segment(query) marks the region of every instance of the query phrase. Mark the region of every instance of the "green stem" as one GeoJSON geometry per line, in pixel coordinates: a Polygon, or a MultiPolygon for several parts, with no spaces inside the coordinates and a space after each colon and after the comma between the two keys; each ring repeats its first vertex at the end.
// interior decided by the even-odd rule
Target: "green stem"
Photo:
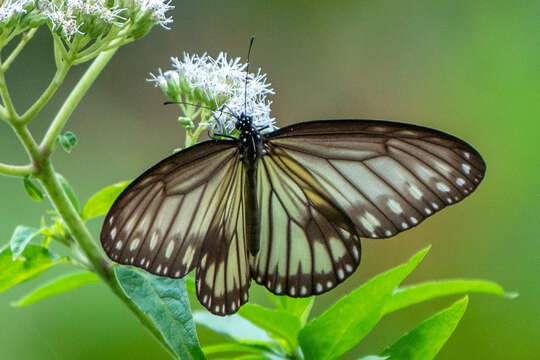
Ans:
{"type": "Polygon", "coordinates": [[[0,95],[2,99],[4,105],[7,111],[8,115],[10,119],[18,119],[19,117],[14,107],[11,97],[7,88],[4,72],[0,70],[0,95]]]}
{"type": "Polygon", "coordinates": [[[16,47],[11,53],[7,59],[3,62],[1,71],[3,72],[7,71],[9,67],[13,61],[23,49],[28,41],[34,36],[38,28],[34,28],[22,35],[19,43],[16,47]]]}
{"type": "Polygon", "coordinates": [[[35,171],[35,168],[31,165],[19,166],[15,165],[11,165],[0,163],[0,174],[2,175],[19,177],[23,177],[28,175],[32,175],[35,171]]]}
{"type": "Polygon", "coordinates": [[[85,73],[73,89],[57,114],[45,135],[40,147],[41,151],[46,155],[51,154],[56,145],[56,140],[70,116],[89,88],[115,53],[117,49],[112,49],[99,55],[92,63],[85,73]]]}
{"type": "Polygon", "coordinates": [[[101,252],[78,213],[71,202],[58,181],[49,158],[47,158],[39,162],[40,171],[37,175],[50,200],[64,221],[73,237],[88,259],[95,273],[98,274],[110,289],[137,317],[141,322],[156,338],[166,350],[173,354],[172,350],[163,337],[161,333],[149,317],[136,306],[126,295],[118,283],[115,277],[112,264],[101,252]]]}
{"type": "Polygon", "coordinates": [[[62,63],[55,74],[49,85],[34,104],[21,116],[20,121],[21,123],[25,124],[35,117],[39,112],[47,103],[56,92],[59,87],[62,83],[69,70],[70,64],[62,63]]]}

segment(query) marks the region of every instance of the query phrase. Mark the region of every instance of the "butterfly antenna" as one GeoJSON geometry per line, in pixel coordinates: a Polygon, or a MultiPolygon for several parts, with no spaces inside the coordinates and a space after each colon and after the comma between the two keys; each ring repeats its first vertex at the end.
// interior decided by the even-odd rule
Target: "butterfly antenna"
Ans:
{"type": "Polygon", "coordinates": [[[249,63],[250,55],[252,47],[254,40],[254,36],[252,36],[250,40],[250,41],[247,58],[247,62],[245,78],[245,103],[244,114],[248,113],[247,112],[247,83],[249,71],[249,63]]]}

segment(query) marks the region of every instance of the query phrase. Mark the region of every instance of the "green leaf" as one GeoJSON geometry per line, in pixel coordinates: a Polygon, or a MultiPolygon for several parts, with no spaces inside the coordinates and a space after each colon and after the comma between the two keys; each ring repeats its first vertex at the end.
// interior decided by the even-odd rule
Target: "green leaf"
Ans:
{"type": "Polygon", "coordinates": [[[43,229],[38,229],[21,225],[16,227],[14,232],[10,240],[10,246],[12,254],[12,260],[16,260],[16,259],[24,250],[33,238],[40,234],[43,229]]]}
{"type": "Polygon", "coordinates": [[[236,314],[225,317],[222,317],[211,314],[206,311],[196,311],[193,315],[195,323],[201,326],[203,326],[215,332],[238,342],[244,342],[244,340],[248,340],[266,343],[271,343],[273,342],[266,332],[249,321],[236,314]]]}
{"type": "Polygon", "coordinates": [[[398,288],[394,293],[385,306],[384,313],[387,314],[414,304],[429,300],[437,297],[474,292],[479,293],[483,293],[504,296],[512,298],[518,295],[514,293],[505,293],[501,286],[493,282],[483,280],[451,279],[453,280],[434,281],[398,288]]]}
{"type": "Polygon", "coordinates": [[[183,280],[155,276],[140,270],[117,266],[115,270],[116,277],[125,293],[153,322],[172,352],[180,359],[205,359],[199,344],[185,286],[183,280]]]}
{"type": "Polygon", "coordinates": [[[385,360],[389,358],[386,356],[381,356],[373,355],[369,355],[358,359],[359,360],[385,360]]]}
{"type": "Polygon", "coordinates": [[[360,287],[341,299],[317,318],[309,322],[301,331],[299,335],[299,341],[306,359],[335,359],[356,345],[373,328],[383,315],[383,310],[386,302],[392,295],[393,291],[402,281],[421,261],[430,249],[426,248],[416,254],[407,262],[373,278],[360,287]]]}
{"type": "Polygon", "coordinates": [[[60,173],[56,173],[56,177],[72,204],[78,213],[80,209],[79,201],[76,195],[71,186],[68,182],[60,173]]]}
{"type": "Polygon", "coordinates": [[[238,311],[239,315],[278,338],[285,340],[289,345],[291,351],[297,348],[297,336],[301,328],[300,320],[296,317],[282,310],[274,310],[263,307],[259,305],[249,303],[242,306],[238,311]]]}
{"type": "Polygon", "coordinates": [[[39,275],[54,265],[69,262],[68,257],[60,257],[53,254],[46,248],[36,245],[28,245],[16,260],[12,260],[13,254],[10,248],[6,247],[0,250],[0,293],[19,283],[32,279],[39,275]]]}
{"type": "Polygon", "coordinates": [[[263,347],[259,347],[246,344],[236,343],[223,343],[225,344],[220,344],[207,346],[203,347],[203,351],[206,356],[221,353],[231,352],[246,353],[261,354],[266,353],[267,349],[263,347]]]}
{"type": "Polygon", "coordinates": [[[68,153],[70,153],[73,148],[77,143],[77,138],[73,132],[69,131],[66,132],[58,135],[58,139],[60,144],[64,150],[68,153]]]}
{"type": "Polygon", "coordinates": [[[300,298],[294,298],[286,296],[278,296],[268,292],[269,297],[274,303],[278,309],[285,311],[293,315],[299,319],[302,326],[306,324],[306,323],[314,302],[314,297],[300,298]]]}
{"type": "Polygon", "coordinates": [[[410,332],[401,337],[398,341],[382,352],[382,355],[388,355],[390,359],[429,360],[434,359],[437,354],[453,332],[461,319],[466,309],[468,302],[468,297],[465,297],[447,308],[427,319],[410,332]]]}
{"type": "Polygon", "coordinates": [[[30,178],[29,176],[25,176],[23,180],[23,184],[28,196],[33,200],[35,201],[39,201],[43,200],[44,196],[43,192],[36,186],[30,178]]]}
{"type": "Polygon", "coordinates": [[[188,276],[187,276],[183,278],[184,280],[187,291],[193,294],[196,294],[195,282],[193,278],[188,276]]]}
{"type": "Polygon", "coordinates": [[[72,290],[87,284],[99,282],[100,278],[95,274],[91,272],[81,272],[79,273],[75,273],[60,277],[34,290],[30,293],[12,304],[15,307],[21,307],[29,305],[49,297],[55,295],[72,290]]]}
{"type": "Polygon", "coordinates": [[[109,210],[115,200],[125,188],[129,185],[130,181],[125,181],[123,182],[117,183],[109,186],[99,191],[90,198],[84,206],[82,213],[82,219],[85,221],[91,218],[97,217],[106,214],[109,210]]]}

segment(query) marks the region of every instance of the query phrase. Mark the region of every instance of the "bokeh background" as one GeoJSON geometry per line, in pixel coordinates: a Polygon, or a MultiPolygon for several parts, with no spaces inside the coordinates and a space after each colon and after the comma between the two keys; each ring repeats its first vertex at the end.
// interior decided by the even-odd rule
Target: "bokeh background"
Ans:
{"type": "MultiPolygon", "coordinates": [[[[183,143],[182,129],[176,124],[177,109],[160,105],[165,97],[146,80],[149,72],[170,68],[169,56],[181,56],[183,51],[215,55],[223,49],[233,56],[245,56],[250,34],[256,36],[252,65],[267,72],[275,90],[273,113],[280,126],[304,120],[357,117],[395,120],[423,125],[449,132],[474,145],[488,163],[487,176],[477,191],[465,201],[428,220],[419,227],[387,240],[364,241],[363,264],[351,279],[331,293],[316,298],[315,315],[372,276],[404,261],[417,250],[432,243],[432,251],[406,282],[455,277],[484,278],[499,282],[508,290],[520,292],[520,297],[514,300],[473,294],[467,311],[456,332],[439,355],[438,359],[531,359],[540,357],[540,169],[538,141],[540,113],[540,1],[318,1],[215,1],[199,0],[175,2],[173,30],[154,29],[147,37],[121,49],[97,81],[73,115],[66,128],[77,133],[80,142],[70,156],[60,150],[54,155],[55,167],[69,179],[83,201],[105,185],[132,178],[183,143]]],[[[16,310],[8,304],[42,281],[70,270],[67,265],[0,295],[0,359],[168,359],[166,355],[129,312],[102,284],[95,284],[16,310]]],[[[55,72],[50,35],[42,30],[7,74],[17,107],[24,108],[32,103],[55,72]]],[[[35,203],[25,195],[21,180],[3,177],[0,181],[0,243],[7,243],[16,224],[38,225],[41,214],[48,208],[47,202],[35,203]]],[[[422,320],[455,300],[447,298],[403,310],[384,319],[361,345],[343,358],[348,359],[379,351],[422,320]]],[[[5,162],[26,163],[25,154],[8,127],[0,122],[0,159],[5,162]]],[[[30,128],[40,136],[75,79],[84,71],[84,65],[72,72],[62,90],[30,128]]],[[[198,334],[203,345],[224,340],[202,328],[198,334]]],[[[252,285],[252,300],[268,304],[263,288],[252,285]]],[[[99,232],[100,222],[91,223],[95,235],[99,232]]]]}

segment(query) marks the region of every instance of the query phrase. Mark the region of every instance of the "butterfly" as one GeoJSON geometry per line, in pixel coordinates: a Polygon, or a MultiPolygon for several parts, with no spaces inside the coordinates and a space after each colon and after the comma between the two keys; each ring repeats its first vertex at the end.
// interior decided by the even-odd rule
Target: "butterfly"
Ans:
{"type": "Polygon", "coordinates": [[[237,138],[209,140],[183,150],[163,160],[146,171],[129,185],[116,200],[105,218],[101,233],[101,243],[108,256],[118,263],[136,266],[156,275],[180,279],[196,268],[196,291],[199,302],[215,315],[234,314],[248,299],[248,290],[252,279],[275,294],[301,298],[324,293],[341,283],[355,271],[361,260],[361,238],[388,238],[413,227],[447,206],[457,203],[473,192],[484,177],[486,166],[482,158],[474,148],[458,138],[430,128],[395,122],[368,120],[327,120],[298,123],[267,133],[254,125],[252,117],[242,114],[236,119],[237,138]]]}

